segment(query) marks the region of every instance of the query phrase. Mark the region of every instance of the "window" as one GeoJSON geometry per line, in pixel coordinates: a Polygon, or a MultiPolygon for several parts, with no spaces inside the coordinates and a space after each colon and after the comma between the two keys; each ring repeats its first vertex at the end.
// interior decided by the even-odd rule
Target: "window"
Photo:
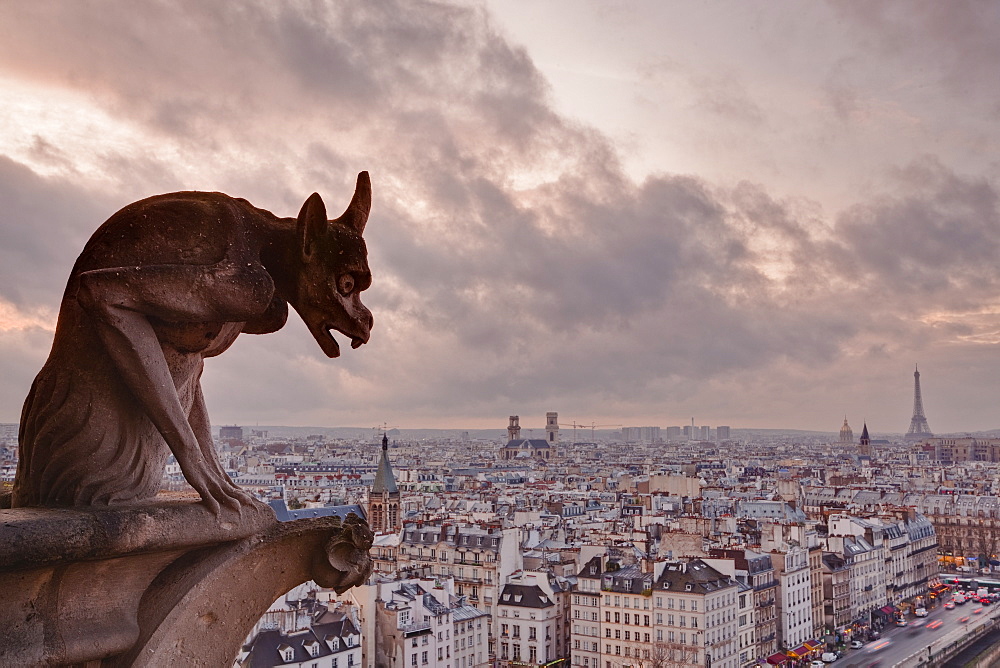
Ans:
{"type": "Polygon", "coordinates": [[[424,650],[421,654],[421,663],[423,664],[427,664],[428,662],[428,652],[424,650]]]}

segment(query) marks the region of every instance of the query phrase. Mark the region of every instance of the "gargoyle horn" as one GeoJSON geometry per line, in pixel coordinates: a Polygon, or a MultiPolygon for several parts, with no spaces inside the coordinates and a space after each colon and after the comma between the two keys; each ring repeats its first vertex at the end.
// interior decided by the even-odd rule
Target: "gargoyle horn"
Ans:
{"type": "Polygon", "coordinates": [[[367,171],[362,171],[358,176],[355,193],[350,204],[338,221],[355,229],[359,234],[363,233],[371,208],[371,184],[369,175],[367,171]]]}

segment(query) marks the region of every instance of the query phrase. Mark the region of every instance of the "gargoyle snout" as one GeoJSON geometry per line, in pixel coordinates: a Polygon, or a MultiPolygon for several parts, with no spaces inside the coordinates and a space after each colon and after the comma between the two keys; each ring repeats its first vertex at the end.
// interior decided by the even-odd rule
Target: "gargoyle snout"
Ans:
{"type": "Polygon", "coordinates": [[[352,337],[352,348],[356,349],[370,340],[370,333],[374,323],[373,315],[366,307],[360,306],[357,315],[357,321],[365,331],[358,336],[352,337]]]}

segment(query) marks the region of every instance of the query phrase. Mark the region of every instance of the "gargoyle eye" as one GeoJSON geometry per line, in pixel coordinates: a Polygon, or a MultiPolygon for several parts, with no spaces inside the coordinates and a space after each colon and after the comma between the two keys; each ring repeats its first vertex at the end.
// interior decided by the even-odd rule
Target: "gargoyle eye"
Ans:
{"type": "Polygon", "coordinates": [[[344,274],[338,278],[337,286],[340,293],[345,296],[349,294],[353,291],[355,285],[355,281],[353,276],[349,274],[344,274]]]}

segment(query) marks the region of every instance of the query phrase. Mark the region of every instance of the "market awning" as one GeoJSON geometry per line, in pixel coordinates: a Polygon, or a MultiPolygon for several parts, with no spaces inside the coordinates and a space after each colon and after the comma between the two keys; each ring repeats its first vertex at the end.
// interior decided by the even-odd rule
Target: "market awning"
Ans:
{"type": "Polygon", "coordinates": [[[811,639],[804,642],[803,644],[807,647],[812,651],[816,651],[822,649],[824,645],[820,641],[815,639],[811,639]]]}
{"type": "Polygon", "coordinates": [[[809,654],[811,650],[805,645],[800,645],[800,646],[788,652],[789,656],[793,656],[797,658],[804,658],[809,654]]]}
{"type": "Polygon", "coordinates": [[[790,659],[785,653],[778,652],[769,656],[766,660],[768,664],[776,665],[780,665],[790,659]]]}
{"type": "Polygon", "coordinates": [[[881,611],[887,614],[894,614],[896,610],[894,606],[889,605],[881,607],[881,611]]]}

